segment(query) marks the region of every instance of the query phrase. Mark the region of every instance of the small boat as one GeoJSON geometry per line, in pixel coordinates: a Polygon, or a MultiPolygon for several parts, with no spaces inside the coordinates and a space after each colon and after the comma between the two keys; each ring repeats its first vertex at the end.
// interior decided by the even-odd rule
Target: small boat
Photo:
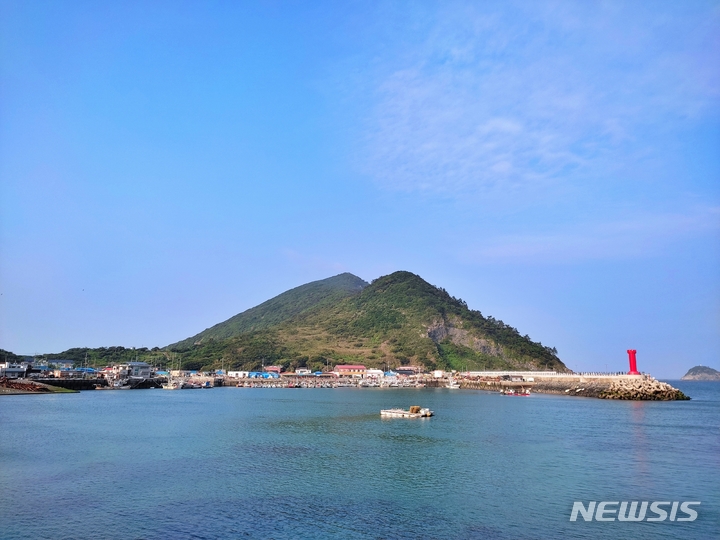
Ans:
{"type": "Polygon", "coordinates": [[[114,384],[113,385],[103,386],[99,385],[95,385],[95,389],[98,390],[124,390],[131,389],[131,385],[114,384]]]}
{"type": "Polygon", "coordinates": [[[460,384],[452,378],[450,378],[447,385],[446,384],[446,388],[451,389],[458,389],[460,388],[460,384]]]}
{"type": "Polygon", "coordinates": [[[118,381],[114,381],[112,385],[108,388],[115,390],[125,390],[130,389],[133,387],[129,384],[129,380],[116,380],[118,381]]]}
{"type": "Polygon", "coordinates": [[[381,417],[392,418],[419,418],[430,417],[434,415],[433,411],[427,408],[422,408],[418,406],[412,406],[409,410],[397,409],[380,410],[381,417]]]}

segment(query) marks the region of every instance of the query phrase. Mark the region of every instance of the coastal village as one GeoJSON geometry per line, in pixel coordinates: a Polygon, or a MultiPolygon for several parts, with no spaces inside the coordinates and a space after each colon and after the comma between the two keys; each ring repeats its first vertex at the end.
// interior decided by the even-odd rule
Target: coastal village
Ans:
{"type": "Polygon", "coordinates": [[[186,389],[207,389],[223,386],[247,388],[445,388],[450,390],[467,389],[498,392],[512,396],[528,396],[532,393],[558,394],[568,396],[639,400],[681,400],[689,398],[669,384],[655,380],[652,376],[637,372],[631,358],[630,372],[559,373],[554,371],[426,371],[422,366],[401,366],[385,371],[360,365],[337,365],[323,372],[300,368],[288,373],[279,366],[263,366],[262,371],[223,371],[163,370],[141,361],[128,362],[109,366],[99,369],[77,365],[72,362],[54,361],[52,365],[42,365],[31,362],[11,363],[0,363],[0,393],[25,393],[48,392],[57,387],[69,391],[102,390],[157,389],[177,390],[186,389]]]}

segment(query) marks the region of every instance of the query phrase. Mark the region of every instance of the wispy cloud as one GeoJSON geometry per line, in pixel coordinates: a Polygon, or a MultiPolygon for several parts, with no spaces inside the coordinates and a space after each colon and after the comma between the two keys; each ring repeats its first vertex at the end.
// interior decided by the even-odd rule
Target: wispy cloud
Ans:
{"type": "Polygon", "coordinates": [[[463,257],[476,262],[493,263],[501,262],[562,263],[603,259],[622,259],[648,256],[659,253],[675,243],[685,241],[700,234],[709,233],[716,235],[720,232],[720,207],[695,208],[693,213],[644,215],[636,216],[631,219],[595,224],[578,225],[571,231],[497,236],[480,241],[464,253],[463,257]]]}
{"type": "Polygon", "coordinates": [[[658,8],[655,4],[638,5],[578,3],[504,4],[442,8],[426,17],[433,19],[395,51],[392,61],[381,62],[374,109],[366,122],[365,171],[386,189],[463,195],[469,193],[526,192],[594,177],[610,176],[638,153],[648,153],[641,139],[645,130],[671,130],[680,122],[693,122],[709,114],[718,114],[720,99],[720,16],[716,6],[693,9],[658,8]]]}

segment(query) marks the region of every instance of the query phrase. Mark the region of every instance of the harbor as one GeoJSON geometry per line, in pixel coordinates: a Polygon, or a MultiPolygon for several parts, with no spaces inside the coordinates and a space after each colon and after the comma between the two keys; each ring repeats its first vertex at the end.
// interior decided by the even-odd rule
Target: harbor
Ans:
{"type": "MultiPolygon", "coordinates": [[[[527,537],[528,517],[517,517],[517,505],[536,505],[540,528],[555,537],[575,538],[576,528],[546,495],[550,491],[562,501],[593,500],[597,493],[616,490],[618,500],[632,500],[635,485],[652,477],[654,482],[699,495],[701,516],[695,523],[647,524],[652,534],[665,524],[674,537],[693,538],[683,532],[693,526],[698,538],[713,538],[714,518],[711,495],[717,491],[718,473],[713,467],[698,467],[696,463],[712,463],[717,451],[718,383],[678,382],[679,388],[699,397],[689,402],[612,402],[536,393],[520,398],[467,389],[355,388],[293,390],[223,387],[189,392],[141,391],[89,391],[60,395],[0,397],[0,419],[5,428],[0,444],[4,457],[6,507],[15,513],[2,526],[7,538],[63,538],[80,529],[82,537],[163,539],[169,535],[180,538],[234,538],[243,530],[254,531],[248,538],[388,538],[545,538],[543,534],[527,537]],[[428,418],[381,417],[380,410],[409,409],[410,404],[428,408],[435,414],[428,418]],[[39,520],[37,506],[58,509],[39,520]],[[69,498],[89,502],[70,508],[63,505],[69,498]],[[677,421],[680,417],[692,417],[686,425],[677,421]],[[125,519],[131,510],[139,519],[125,519]],[[369,534],[356,534],[358,526],[369,534]]],[[[640,525],[630,523],[633,539],[640,525]]]]}
{"type": "Polygon", "coordinates": [[[304,369],[289,373],[283,371],[282,366],[263,366],[262,372],[230,371],[201,372],[181,369],[165,371],[157,370],[145,362],[133,362],[105,367],[99,370],[86,368],[78,369],[55,370],[49,378],[47,373],[35,373],[31,365],[5,365],[0,385],[4,394],[30,393],[11,388],[19,381],[29,385],[39,384],[73,391],[163,389],[169,390],[206,389],[222,386],[231,386],[239,388],[311,389],[326,388],[401,389],[444,388],[450,390],[476,390],[502,393],[506,395],[528,396],[534,393],[552,394],[577,397],[623,400],[658,401],[686,400],[691,399],[681,391],[638,370],[634,350],[628,350],[630,371],[609,373],[596,372],[582,373],[546,371],[426,371],[420,366],[403,366],[387,371],[369,368],[363,365],[337,365],[328,371],[312,373],[304,369]]]}
{"type": "Polygon", "coordinates": [[[485,373],[480,375],[470,373],[438,378],[420,375],[399,378],[391,377],[370,381],[344,377],[310,377],[289,375],[271,379],[240,379],[217,375],[169,379],[165,377],[132,379],[112,382],[105,379],[56,378],[30,379],[0,379],[0,394],[40,393],[53,389],[63,389],[70,391],[165,389],[209,389],[221,386],[229,386],[245,389],[261,388],[270,389],[336,389],[340,388],[417,390],[425,388],[472,390],[502,393],[508,395],[552,394],[576,397],[607,399],[665,401],[691,399],[668,383],[659,381],[648,375],[633,376],[600,374],[594,375],[572,374],[549,374],[541,375],[518,372],[514,375],[485,373]]]}

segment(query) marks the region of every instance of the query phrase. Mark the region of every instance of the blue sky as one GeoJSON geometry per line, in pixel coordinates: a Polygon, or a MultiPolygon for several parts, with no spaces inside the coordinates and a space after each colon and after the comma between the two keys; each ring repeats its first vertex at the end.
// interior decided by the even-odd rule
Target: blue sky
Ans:
{"type": "Polygon", "coordinates": [[[21,354],[57,352],[76,346],[162,346],[189,336],[295,286],[348,271],[369,281],[396,270],[409,270],[558,351],[562,361],[575,370],[626,370],[628,348],[637,348],[639,367],[660,377],[678,377],[697,363],[720,369],[720,2],[671,2],[11,2],[0,0],[0,347],[21,354]]]}

